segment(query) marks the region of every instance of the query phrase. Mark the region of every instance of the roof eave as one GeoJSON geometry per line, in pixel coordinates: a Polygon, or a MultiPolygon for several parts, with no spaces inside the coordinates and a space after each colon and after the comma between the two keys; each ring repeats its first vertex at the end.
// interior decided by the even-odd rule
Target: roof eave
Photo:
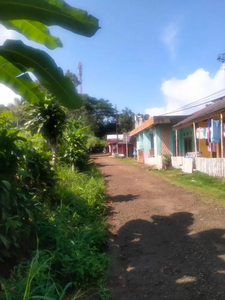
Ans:
{"type": "Polygon", "coordinates": [[[201,117],[194,119],[186,123],[180,124],[181,122],[173,126],[174,129],[180,129],[193,125],[193,123],[197,123],[213,117],[216,115],[217,115],[222,112],[224,112],[224,108],[221,109],[213,113],[210,113],[201,117]]]}

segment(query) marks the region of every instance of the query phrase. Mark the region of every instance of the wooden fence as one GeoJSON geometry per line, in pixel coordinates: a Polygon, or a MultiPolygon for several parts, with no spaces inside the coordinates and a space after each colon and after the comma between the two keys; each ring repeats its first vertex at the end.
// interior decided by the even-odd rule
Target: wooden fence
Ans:
{"type": "Polygon", "coordinates": [[[225,158],[206,158],[198,157],[193,160],[192,158],[188,158],[177,156],[179,157],[172,157],[172,166],[175,168],[182,169],[183,172],[188,173],[192,173],[193,171],[193,167],[195,164],[195,169],[200,172],[205,173],[211,176],[218,177],[225,177],[225,158]]]}
{"type": "Polygon", "coordinates": [[[196,163],[196,170],[207,174],[212,176],[219,177],[225,177],[225,159],[223,158],[201,158],[199,157],[195,159],[196,163]]]}
{"type": "Polygon", "coordinates": [[[193,171],[193,159],[191,158],[187,158],[178,156],[176,157],[172,157],[172,165],[175,169],[176,168],[182,169],[183,172],[188,173],[192,173],[193,171]]]}

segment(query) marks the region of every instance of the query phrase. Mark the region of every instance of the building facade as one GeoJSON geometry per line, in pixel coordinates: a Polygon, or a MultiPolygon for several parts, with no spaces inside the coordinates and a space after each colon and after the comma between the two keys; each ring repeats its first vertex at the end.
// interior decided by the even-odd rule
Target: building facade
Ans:
{"type": "Polygon", "coordinates": [[[164,155],[173,155],[175,152],[175,132],[172,127],[178,122],[184,119],[187,116],[157,116],[151,118],[130,132],[130,136],[136,136],[136,141],[137,157],[139,162],[145,164],[154,165],[158,168],[162,168],[164,155]]]}

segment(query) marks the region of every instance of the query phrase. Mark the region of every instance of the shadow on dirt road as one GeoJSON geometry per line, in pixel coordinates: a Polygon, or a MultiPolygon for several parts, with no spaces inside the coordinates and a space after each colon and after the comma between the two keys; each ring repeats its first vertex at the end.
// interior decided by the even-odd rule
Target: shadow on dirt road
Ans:
{"type": "Polygon", "coordinates": [[[112,283],[114,299],[125,299],[130,300],[147,299],[156,300],[167,299],[172,300],[177,299],[220,300],[225,299],[225,292],[224,288],[225,278],[225,262],[220,256],[225,255],[225,240],[224,238],[225,230],[219,229],[205,231],[194,234],[189,234],[189,226],[193,224],[194,220],[192,213],[181,212],[166,216],[162,216],[152,215],[151,221],[139,220],[134,220],[126,223],[119,231],[113,242],[114,248],[114,257],[117,257],[117,262],[115,267],[120,269],[114,272],[115,275],[112,283]]]}

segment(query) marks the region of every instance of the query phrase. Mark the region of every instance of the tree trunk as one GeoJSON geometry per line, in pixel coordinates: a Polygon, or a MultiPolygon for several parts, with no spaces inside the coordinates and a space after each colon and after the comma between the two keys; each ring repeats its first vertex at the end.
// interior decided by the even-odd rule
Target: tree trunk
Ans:
{"type": "Polygon", "coordinates": [[[51,144],[52,159],[52,163],[54,168],[56,167],[57,157],[57,145],[55,144],[51,144]]]}

